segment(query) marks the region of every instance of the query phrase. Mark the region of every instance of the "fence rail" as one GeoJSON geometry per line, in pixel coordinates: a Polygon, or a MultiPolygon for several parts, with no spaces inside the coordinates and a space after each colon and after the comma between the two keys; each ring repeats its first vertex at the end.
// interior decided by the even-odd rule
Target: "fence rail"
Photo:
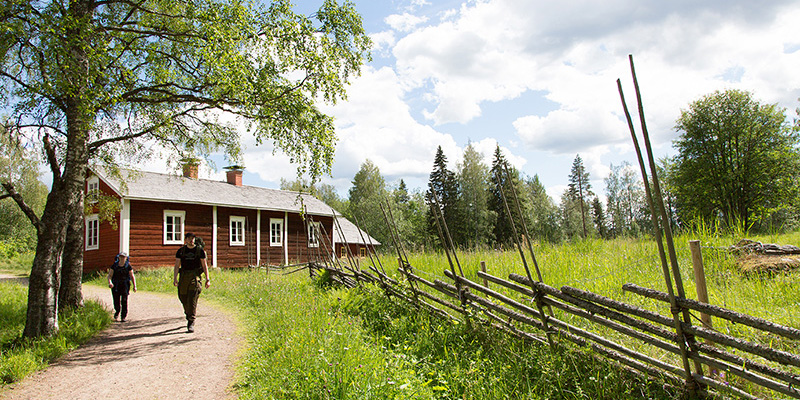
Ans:
{"type": "MultiPolygon", "coordinates": [[[[309,269],[313,277],[326,270],[333,281],[348,287],[355,287],[365,282],[372,283],[383,289],[387,296],[428,311],[440,317],[482,323],[533,343],[548,344],[548,335],[558,346],[565,342],[593,349],[594,353],[639,373],[663,379],[671,384],[688,386],[689,381],[709,391],[722,392],[749,399],[760,398],[720,379],[720,371],[771,390],[777,395],[800,399],[800,377],[797,373],[800,362],[798,355],[682,321],[682,332],[709,341],[689,347],[688,356],[690,360],[718,372],[709,376],[701,370],[693,371],[689,377],[678,361],[681,354],[679,341],[686,339],[674,331],[674,318],[590,292],[567,286],[556,288],[517,274],[511,274],[505,279],[481,271],[477,271],[477,282],[444,270],[444,276],[432,281],[415,274],[409,266],[402,264],[397,270],[403,278],[396,280],[372,266],[368,270],[344,268],[332,263],[311,263],[309,269]],[[652,352],[633,350],[635,342],[658,349],[652,352]],[[660,357],[652,355],[660,351],[665,355],[660,357]]],[[[759,331],[762,336],[777,335],[792,340],[800,340],[800,330],[722,308],[678,297],[678,313],[688,310],[706,313],[759,331]]],[[[631,284],[624,284],[623,290],[662,303],[669,302],[668,294],[631,284]]]]}

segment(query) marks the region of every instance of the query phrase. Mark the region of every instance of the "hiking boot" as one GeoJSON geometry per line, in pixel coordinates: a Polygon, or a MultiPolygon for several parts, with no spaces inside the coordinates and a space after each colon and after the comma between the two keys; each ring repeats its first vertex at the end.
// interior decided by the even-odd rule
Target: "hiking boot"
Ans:
{"type": "Polygon", "coordinates": [[[187,325],[187,332],[189,333],[193,333],[194,331],[194,321],[189,321],[187,325]]]}
{"type": "Polygon", "coordinates": [[[119,316],[120,312],[118,311],[116,312],[115,312],[114,316],[114,320],[117,320],[119,316]]]}

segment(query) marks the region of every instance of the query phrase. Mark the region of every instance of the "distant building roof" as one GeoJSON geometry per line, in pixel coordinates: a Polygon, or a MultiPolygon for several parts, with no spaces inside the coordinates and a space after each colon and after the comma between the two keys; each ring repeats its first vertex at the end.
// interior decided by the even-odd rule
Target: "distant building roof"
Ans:
{"type": "Polygon", "coordinates": [[[107,173],[101,168],[91,168],[92,172],[102,179],[119,195],[127,199],[184,203],[291,212],[299,213],[304,205],[308,214],[330,216],[334,214],[341,215],[328,205],[311,195],[304,193],[242,185],[238,186],[222,181],[202,179],[192,179],[176,175],[120,169],[122,179],[107,173]]]}

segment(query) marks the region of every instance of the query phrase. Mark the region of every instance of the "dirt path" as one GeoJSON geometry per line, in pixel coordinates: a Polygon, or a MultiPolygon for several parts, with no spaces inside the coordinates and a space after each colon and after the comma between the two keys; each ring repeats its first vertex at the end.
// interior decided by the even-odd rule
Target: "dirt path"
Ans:
{"type": "MultiPolygon", "coordinates": [[[[115,322],[106,330],[79,348],[53,363],[46,369],[0,392],[0,399],[107,399],[112,398],[157,399],[187,398],[200,399],[236,398],[230,387],[233,377],[233,364],[243,342],[229,313],[200,298],[195,333],[186,333],[186,322],[177,296],[146,292],[131,293],[129,300],[129,313],[126,322],[115,322]]],[[[103,302],[112,310],[110,289],[91,285],[83,285],[84,298],[96,298],[103,302]]]]}

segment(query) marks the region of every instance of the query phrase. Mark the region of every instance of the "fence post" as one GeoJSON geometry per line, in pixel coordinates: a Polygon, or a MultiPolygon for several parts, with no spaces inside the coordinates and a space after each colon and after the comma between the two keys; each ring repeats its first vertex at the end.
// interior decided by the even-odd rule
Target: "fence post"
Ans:
{"type": "MultiPolygon", "coordinates": [[[[689,242],[691,251],[693,268],[695,280],[696,290],[698,301],[709,304],[707,288],[700,244],[700,240],[693,240],[689,242]]],[[[705,328],[712,328],[712,323],[709,315],[701,312],[700,314],[702,323],[705,328]]]]}
{"type": "MultiPolygon", "coordinates": [[[[486,265],[485,261],[481,261],[480,264],[481,271],[485,274],[486,273],[487,273],[486,265]]],[[[483,278],[483,286],[487,288],[489,287],[488,282],[486,278],[483,278]]]]}

